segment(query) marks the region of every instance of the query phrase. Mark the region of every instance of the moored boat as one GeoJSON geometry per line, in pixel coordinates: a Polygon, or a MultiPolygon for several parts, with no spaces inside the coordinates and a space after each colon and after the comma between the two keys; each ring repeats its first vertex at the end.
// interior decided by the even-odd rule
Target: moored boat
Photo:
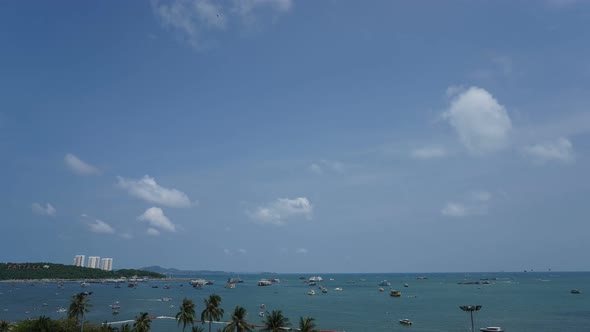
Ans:
{"type": "Polygon", "coordinates": [[[400,324],[407,325],[411,325],[414,323],[411,320],[407,319],[400,319],[399,322],[400,324]]]}
{"type": "Polygon", "coordinates": [[[480,328],[480,331],[485,332],[504,332],[504,329],[501,327],[483,327],[485,328],[480,328]]]}
{"type": "Polygon", "coordinates": [[[310,290],[308,293],[308,295],[315,295],[315,291],[314,290],[310,290]]]}
{"type": "Polygon", "coordinates": [[[401,297],[401,291],[395,290],[391,290],[390,292],[390,296],[395,297],[401,297]]]}

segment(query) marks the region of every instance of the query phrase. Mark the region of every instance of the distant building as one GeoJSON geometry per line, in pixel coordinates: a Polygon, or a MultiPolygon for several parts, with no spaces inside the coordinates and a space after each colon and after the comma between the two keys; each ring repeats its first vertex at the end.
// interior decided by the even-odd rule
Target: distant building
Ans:
{"type": "Polygon", "coordinates": [[[74,266],[78,266],[83,267],[84,265],[85,259],[85,255],[76,255],[74,259],[74,263],[73,264],[74,266]]]}
{"type": "Polygon", "coordinates": [[[89,256],[88,259],[88,268],[93,268],[97,269],[100,268],[100,257],[96,256],[89,256]]]}
{"type": "Polygon", "coordinates": [[[101,269],[107,271],[112,271],[112,263],[113,259],[111,258],[102,258],[101,263],[101,269]]]}

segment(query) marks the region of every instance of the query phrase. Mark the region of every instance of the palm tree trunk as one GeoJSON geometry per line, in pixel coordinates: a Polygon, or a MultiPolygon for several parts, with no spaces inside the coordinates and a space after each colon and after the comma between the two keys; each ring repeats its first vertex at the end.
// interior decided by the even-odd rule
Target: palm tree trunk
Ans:
{"type": "Polygon", "coordinates": [[[209,332],[211,332],[211,324],[212,324],[211,320],[209,320],[209,332]]]}
{"type": "Polygon", "coordinates": [[[472,332],[474,332],[474,326],[473,315],[473,311],[470,311],[471,317],[472,332]]]}

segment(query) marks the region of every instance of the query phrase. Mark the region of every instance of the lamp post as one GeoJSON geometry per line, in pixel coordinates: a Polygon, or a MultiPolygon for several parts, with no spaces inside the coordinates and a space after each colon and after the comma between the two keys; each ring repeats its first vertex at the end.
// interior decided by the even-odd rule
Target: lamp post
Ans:
{"type": "Polygon", "coordinates": [[[473,315],[473,311],[478,311],[483,307],[480,305],[462,305],[464,306],[460,306],[460,309],[467,312],[470,312],[471,322],[471,331],[474,332],[474,326],[473,315]]]}

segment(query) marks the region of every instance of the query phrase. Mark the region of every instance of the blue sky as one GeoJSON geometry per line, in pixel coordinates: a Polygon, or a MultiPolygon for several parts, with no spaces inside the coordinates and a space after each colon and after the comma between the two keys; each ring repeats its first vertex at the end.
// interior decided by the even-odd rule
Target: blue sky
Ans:
{"type": "Polygon", "coordinates": [[[0,54],[0,156],[1,261],[50,261],[70,264],[75,254],[113,257],[113,268],[159,265],[187,269],[294,272],[346,272],[588,270],[590,197],[590,42],[590,4],[576,0],[412,2],[377,1],[211,0],[174,0],[146,2],[3,2],[0,11],[2,50],[0,54]]]}

